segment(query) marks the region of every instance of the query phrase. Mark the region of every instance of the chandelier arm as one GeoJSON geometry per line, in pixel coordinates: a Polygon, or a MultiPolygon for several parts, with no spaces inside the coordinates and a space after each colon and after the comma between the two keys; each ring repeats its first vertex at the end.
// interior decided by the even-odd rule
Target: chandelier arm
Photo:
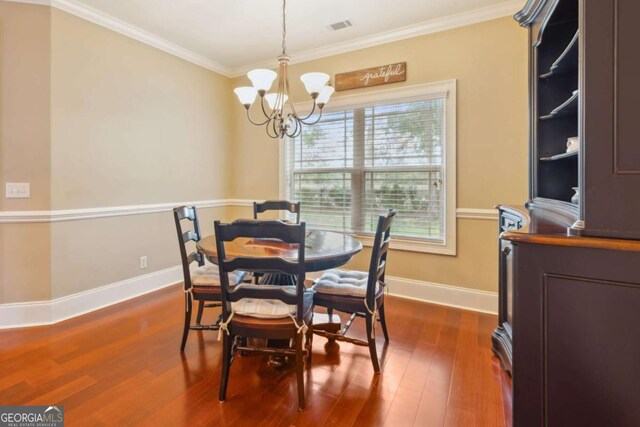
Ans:
{"type": "MultiPolygon", "coordinates": [[[[276,132],[273,136],[270,132],[270,127],[271,123],[267,123],[266,126],[265,125],[267,135],[272,139],[276,139],[278,138],[278,134],[276,132]]],[[[269,119],[269,122],[273,121],[271,120],[273,119],[269,119]]]]}
{"type": "Polygon", "coordinates": [[[278,129],[277,125],[276,121],[277,122],[281,123],[278,126],[282,126],[281,121],[282,123],[282,119],[281,116],[277,116],[276,114],[276,118],[272,120],[272,127],[274,135],[276,135],[276,138],[280,138],[282,137],[282,133],[280,129],[278,129]]]}
{"type": "Polygon", "coordinates": [[[308,120],[314,113],[316,109],[317,105],[315,101],[313,107],[311,111],[307,116],[303,118],[299,118],[299,119],[302,123],[307,124],[305,121],[306,120],[308,120]]]}
{"type": "Polygon", "coordinates": [[[287,136],[290,138],[294,139],[301,135],[302,131],[302,125],[297,119],[296,122],[296,126],[294,132],[293,131],[290,135],[288,132],[287,136]]]}
{"type": "MultiPolygon", "coordinates": [[[[323,111],[322,107],[320,110],[320,113],[315,121],[309,122],[305,122],[304,120],[300,120],[302,123],[308,126],[313,125],[318,123],[322,117],[323,111]]],[[[306,120],[309,116],[305,118],[306,120]]]]}
{"type": "Polygon", "coordinates": [[[251,119],[249,109],[246,109],[247,114],[247,118],[250,122],[251,123],[258,126],[266,125],[269,121],[270,119],[268,116],[267,119],[263,122],[261,123],[255,122],[251,119]]]}
{"type": "Polygon", "coordinates": [[[261,108],[264,115],[268,120],[272,119],[274,114],[274,111],[272,110],[271,114],[268,114],[265,109],[264,100],[264,96],[261,96],[261,108]]]}
{"type": "Polygon", "coordinates": [[[301,130],[301,124],[299,120],[295,117],[291,116],[292,119],[295,125],[292,132],[290,133],[288,132],[285,134],[291,138],[294,138],[297,133],[301,130]]]}

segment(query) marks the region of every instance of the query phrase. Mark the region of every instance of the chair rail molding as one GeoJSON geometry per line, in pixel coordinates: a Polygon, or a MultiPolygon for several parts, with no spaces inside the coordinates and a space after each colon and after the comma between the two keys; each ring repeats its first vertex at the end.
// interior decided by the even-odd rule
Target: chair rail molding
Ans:
{"type": "Polygon", "coordinates": [[[459,219],[466,219],[489,220],[498,220],[498,211],[495,209],[485,209],[463,208],[458,208],[456,211],[456,217],[459,219]]]}
{"type": "Polygon", "coordinates": [[[170,212],[174,207],[186,205],[189,206],[195,206],[200,209],[232,206],[236,205],[234,200],[222,199],[214,199],[213,200],[185,201],[154,204],[134,205],[103,207],[45,211],[8,211],[0,212],[0,224],[5,223],[18,223],[53,222],[83,220],[110,217],[135,215],[162,212],[170,212]]]}
{"type": "MultiPolygon", "coordinates": [[[[40,223],[82,220],[163,212],[170,212],[175,206],[192,205],[201,209],[221,207],[253,207],[253,199],[213,199],[211,200],[189,201],[182,201],[166,203],[88,208],[62,210],[42,211],[0,211],[0,224],[23,223],[40,223]]],[[[490,209],[481,209],[460,208],[456,209],[456,218],[461,219],[490,220],[498,220],[497,211],[490,209]]]]}

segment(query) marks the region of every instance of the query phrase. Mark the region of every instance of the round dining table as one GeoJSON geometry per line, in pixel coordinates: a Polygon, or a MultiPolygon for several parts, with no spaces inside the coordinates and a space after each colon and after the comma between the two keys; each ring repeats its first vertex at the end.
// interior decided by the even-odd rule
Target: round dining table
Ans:
{"type": "MultiPolygon", "coordinates": [[[[344,265],[356,254],[362,250],[362,243],[352,236],[336,232],[317,230],[307,230],[305,242],[305,271],[312,272],[326,270],[344,265]]],[[[226,256],[230,258],[237,257],[278,257],[295,261],[298,254],[297,244],[289,244],[270,239],[238,238],[231,242],[225,242],[225,248],[226,256]]],[[[198,250],[206,256],[208,260],[214,263],[218,263],[215,236],[211,235],[203,238],[197,243],[198,250]]]]}
{"type": "MultiPolygon", "coordinates": [[[[319,230],[308,230],[305,237],[305,272],[321,271],[339,267],[345,264],[356,254],[362,250],[362,243],[357,239],[346,234],[335,232],[319,230]]],[[[233,241],[225,243],[225,250],[227,258],[240,257],[278,257],[293,261],[297,261],[298,251],[297,244],[290,244],[270,239],[238,238],[233,241]]],[[[314,328],[336,333],[341,327],[341,320],[339,316],[334,314],[314,313],[314,328]]],[[[205,255],[210,262],[218,264],[215,235],[209,235],[201,239],[197,244],[198,251],[205,255]]],[[[265,284],[288,285],[295,284],[296,278],[290,275],[274,273],[266,273],[259,282],[265,284]]],[[[269,362],[272,367],[279,367],[283,366],[285,359],[280,357],[271,357],[269,362]]],[[[289,346],[288,340],[272,346],[289,346]]]]}

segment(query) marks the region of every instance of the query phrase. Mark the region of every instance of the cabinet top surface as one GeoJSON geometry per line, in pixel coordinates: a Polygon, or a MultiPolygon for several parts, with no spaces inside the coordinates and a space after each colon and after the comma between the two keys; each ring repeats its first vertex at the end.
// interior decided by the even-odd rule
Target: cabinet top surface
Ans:
{"type": "Polygon", "coordinates": [[[514,215],[520,216],[524,225],[520,228],[503,232],[500,237],[505,240],[516,242],[561,246],[590,248],[614,250],[640,252],[640,240],[628,240],[569,235],[568,230],[577,219],[577,210],[567,203],[551,203],[540,200],[536,200],[524,206],[501,205],[497,208],[514,215]]]}

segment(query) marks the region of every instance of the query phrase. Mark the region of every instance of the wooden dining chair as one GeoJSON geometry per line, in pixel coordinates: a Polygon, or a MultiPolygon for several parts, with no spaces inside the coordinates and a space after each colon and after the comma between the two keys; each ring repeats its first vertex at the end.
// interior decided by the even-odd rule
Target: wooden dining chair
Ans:
{"type": "Polygon", "coordinates": [[[219,394],[220,401],[225,401],[230,368],[236,351],[295,357],[299,406],[301,410],[305,407],[304,384],[303,376],[305,364],[310,363],[313,332],[313,292],[305,289],[305,224],[286,224],[281,221],[237,220],[230,224],[215,223],[216,244],[221,281],[223,321],[219,333],[223,341],[223,354],[221,380],[219,394]],[[293,260],[276,257],[227,257],[224,244],[240,237],[255,239],[276,239],[291,245],[298,256],[293,260]],[[290,275],[295,278],[295,284],[289,286],[242,284],[231,287],[228,275],[239,270],[277,273],[290,275]],[[268,343],[266,347],[248,346],[246,338],[257,338],[269,340],[293,340],[295,348],[276,348],[268,343]]]}
{"type": "MultiPolygon", "coordinates": [[[[213,265],[205,265],[204,256],[196,251],[190,253],[186,245],[190,242],[198,242],[201,238],[198,218],[195,206],[181,206],[173,209],[183,271],[185,299],[185,320],[181,345],[181,351],[184,351],[189,330],[217,330],[219,327],[218,323],[210,325],[202,325],[201,323],[204,307],[220,307],[221,296],[219,275],[218,268],[213,265]],[[190,324],[194,299],[199,303],[196,321],[195,325],[190,324]],[[191,222],[187,230],[183,229],[183,221],[191,222]],[[190,265],[197,262],[197,268],[192,270],[190,265]]],[[[245,273],[239,272],[233,276],[233,284],[241,281],[245,273]]]]}
{"type": "Polygon", "coordinates": [[[389,341],[384,308],[384,296],[385,276],[387,256],[390,242],[390,228],[396,215],[395,210],[391,210],[387,213],[379,216],[368,273],[359,271],[331,270],[326,271],[314,284],[312,288],[315,292],[314,299],[314,304],[326,308],[330,319],[333,319],[333,310],[338,310],[352,315],[341,330],[334,332],[327,330],[316,330],[315,333],[333,340],[345,341],[357,345],[368,346],[373,367],[376,373],[380,372],[380,365],[377,355],[375,332],[376,317],[379,316],[385,341],[389,341]],[[366,328],[367,340],[365,341],[345,336],[356,317],[364,318],[366,322],[366,328]]]}
{"type": "Polygon", "coordinates": [[[279,200],[273,201],[269,200],[262,203],[254,202],[253,207],[254,219],[259,219],[258,216],[261,212],[262,213],[269,211],[287,211],[295,215],[295,224],[300,224],[300,202],[292,202],[284,200],[279,200]]]}
{"type": "MultiPolygon", "coordinates": [[[[295,215],[295,225],[300,223],[300,202],[292,202],[284,200],[267,200],[267,201],[260,203],[253,201],[253,219],[259,219],[259,214],[270,211],[287,211],[295,215]]],[[[263,272],[253,272],[253,279],[254,283],[258,283],[263,276],[263,272]]],[[[286,222],[286,219],[281,219],[286,222]]]]}

